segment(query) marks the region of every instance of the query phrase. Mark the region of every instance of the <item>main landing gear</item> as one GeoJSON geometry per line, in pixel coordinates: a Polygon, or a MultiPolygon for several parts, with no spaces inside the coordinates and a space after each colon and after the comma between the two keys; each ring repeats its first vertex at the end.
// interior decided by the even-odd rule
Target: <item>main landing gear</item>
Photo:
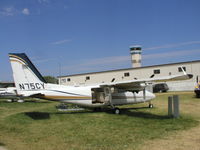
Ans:
{"type": "Polygon", "coordinates": [[[147,107],[152,108],[154,107],[152,103],[151,105],[151,102],[149,102],[149,106],[147,107]]]}
{"type": "Polygon", "coordinates": [[[115,107],[112,101],[112,97],[113,89],[112,91],[111,87],[105,87],[104,90],[105,96],[105,100],[110,106],[114,114],[120,114],[120,109],[117,107],[115,107]]]}
{"type": "Polygon", "coordinates": [[[116,108],[113,109],[113,113],[116,114],[120,114],[120,109],[116,107],[116,108]]]}

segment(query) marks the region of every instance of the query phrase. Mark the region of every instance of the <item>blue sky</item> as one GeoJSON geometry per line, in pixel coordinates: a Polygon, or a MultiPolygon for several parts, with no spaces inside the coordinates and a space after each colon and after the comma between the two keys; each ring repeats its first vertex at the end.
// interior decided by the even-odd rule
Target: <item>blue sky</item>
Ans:
{"type": "Polygon", "coordinates": [[[59,68],[61,68],[61,75],[65,75],[98,71],[102,71],[114,69],[130,68],[131,64],[129,52],[129,46],[141,44],[143,49],[142,54],[143,59],[142,62],[143,66],[193,60],[200,60],[200,1],[198,0],[0,0],[0,66],[1,70],[0,81],[8,81],[12,80],[12,73],[8,57],[8,53],[23,52],[27,54],[43,75],[48,75],[59,76],[59,68]]]}

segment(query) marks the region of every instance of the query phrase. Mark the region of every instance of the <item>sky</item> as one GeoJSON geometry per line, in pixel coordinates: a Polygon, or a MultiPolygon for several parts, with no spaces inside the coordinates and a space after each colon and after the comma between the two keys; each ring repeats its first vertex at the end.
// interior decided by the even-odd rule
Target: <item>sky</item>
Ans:
{"type": "Polygon", "coordinates": [[[200,60],[200,1],[198,0],[0,0],[0,66],[1,70],[0,77],[0,81],[13,81],[11,68],[8,56],[8,53],[26,53],[38,69],[44,75],[50,75],[52,76],[67,75],[127,68],[131,68],[130,52],[129,47],[133,45],[142,45],[142,66],[147,66],[187,61],[200,60]]]}

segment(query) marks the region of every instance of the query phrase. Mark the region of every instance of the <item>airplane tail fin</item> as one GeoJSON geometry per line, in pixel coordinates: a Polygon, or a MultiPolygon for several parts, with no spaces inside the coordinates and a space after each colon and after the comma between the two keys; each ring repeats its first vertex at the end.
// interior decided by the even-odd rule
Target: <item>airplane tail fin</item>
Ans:
{"type": "Polygon", "coordinates": [[[36,90],[43,89],[46,87],[44,86],[46,82],[40,73],[37,69],[32,63],[26,55],[25,53],[10,53],[9,56],[10,61],[13,72],[13,76],[15,84],[18,94],[22,93],[24,91],[31,91],[36,90]]]}

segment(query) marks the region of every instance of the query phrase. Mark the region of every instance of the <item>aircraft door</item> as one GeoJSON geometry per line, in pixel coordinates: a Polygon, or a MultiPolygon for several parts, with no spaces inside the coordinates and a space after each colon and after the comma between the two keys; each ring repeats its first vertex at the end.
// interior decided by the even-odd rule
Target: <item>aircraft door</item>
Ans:
{"type": "Polygon", "coordinates": [[[98,88],[94,89],[92,89],[92,103],[104,103],[105,101],[105,94],[103,90],[104,89],[98,88]]]}

